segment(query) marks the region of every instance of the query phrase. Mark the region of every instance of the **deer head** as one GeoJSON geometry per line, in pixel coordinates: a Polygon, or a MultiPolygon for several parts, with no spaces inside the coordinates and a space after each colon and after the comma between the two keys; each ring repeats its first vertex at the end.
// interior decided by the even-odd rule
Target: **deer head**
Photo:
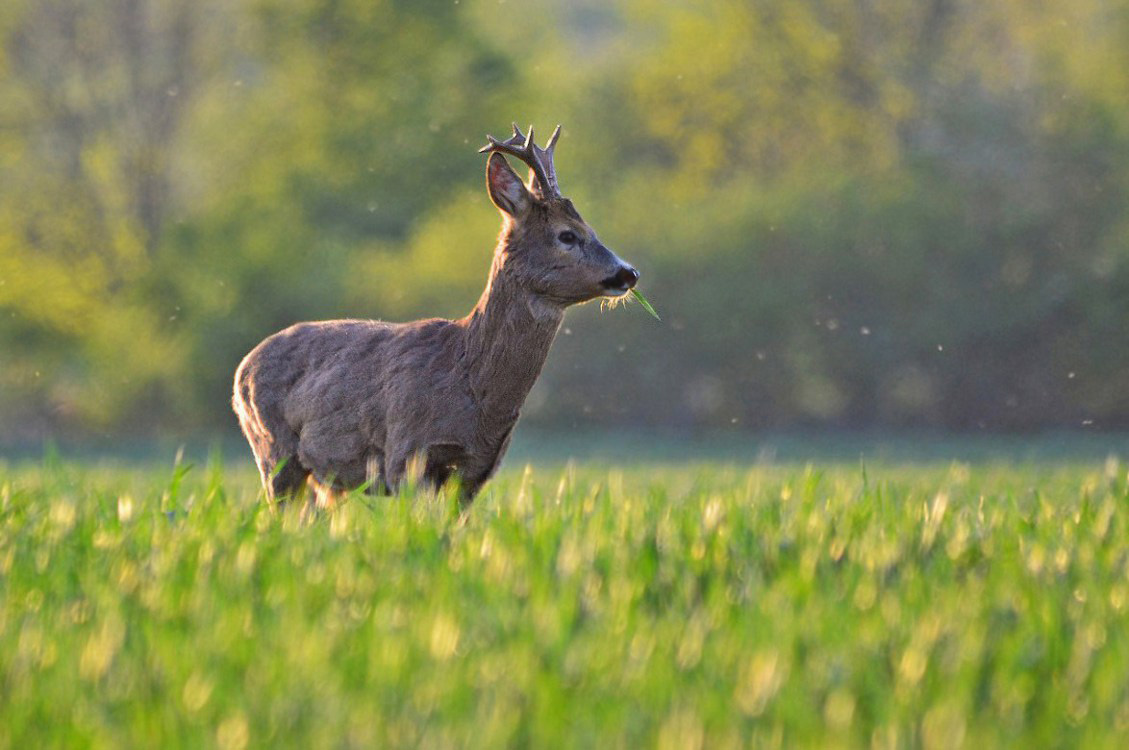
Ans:
{"type": "Polygon", "coordinates": [[[487,188],[491,199],[503,215],[504,225],[496,263],[524,288],[541,298],[562,305],[570,305],[602,297],[620,297],[634,287],[639,277],[638,272],[601,243],[594,230],[582,219],[570,200],[561,196],[552,159],[561,128],[559,124],[543,150],[535,144],[533,128],[524,136],[515,122],[512,136],[504,141],[488,136],[489,144],[479,151],[490,154],[487,165],[487,188]],[[512,155],[530,168],[528,182],[523,183],[502,154],[512,155]]]}

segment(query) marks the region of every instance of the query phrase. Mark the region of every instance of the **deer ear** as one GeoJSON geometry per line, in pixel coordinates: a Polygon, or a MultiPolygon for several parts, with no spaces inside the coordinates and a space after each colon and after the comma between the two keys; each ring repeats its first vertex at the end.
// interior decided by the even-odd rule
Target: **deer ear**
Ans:
{"type": "Polygon", "coordinates": [[[490,155],[487,165],[487,186],[490,197],[494,204],[502,211],[516,218],[520,217],[525,214],[531,203],[532,199],[527,189],[518,176],[512,169],[502,154],[495,152],[490,155]]]}

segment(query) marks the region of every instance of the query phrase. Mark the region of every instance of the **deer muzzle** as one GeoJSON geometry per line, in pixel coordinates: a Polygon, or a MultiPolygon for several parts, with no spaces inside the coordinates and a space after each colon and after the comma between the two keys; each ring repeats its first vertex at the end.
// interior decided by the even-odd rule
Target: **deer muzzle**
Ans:
{"type": "Polygon", "coordinates": [[[639,274],[636,269],[627,265],[623,265],[611,276],[602,281],[601,285],[604,289],[617,295],[626,293],[635,286],[639,278],[639,274]]]}

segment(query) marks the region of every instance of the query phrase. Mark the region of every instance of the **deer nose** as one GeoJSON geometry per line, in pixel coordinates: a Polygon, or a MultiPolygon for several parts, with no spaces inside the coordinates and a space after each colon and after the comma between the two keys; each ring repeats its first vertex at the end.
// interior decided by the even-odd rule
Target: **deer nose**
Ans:
{"type": "Polygon", "coordinates": [[[623,266],[612,276],[605,280],[602,284],[605,288],[612,289],[630,289],[635,286],[639,278],[639,273],[633,268],[629,266],[623,266]]]}

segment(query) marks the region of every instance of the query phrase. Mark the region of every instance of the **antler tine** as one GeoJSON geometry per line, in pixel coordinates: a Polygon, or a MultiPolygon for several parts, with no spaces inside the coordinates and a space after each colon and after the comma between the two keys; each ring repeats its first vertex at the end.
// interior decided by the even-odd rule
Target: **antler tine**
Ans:
{"type": "Polygon", "coordinates": [[[489,143],[479,149],[479,153],[486,153],[494,151],[503,151],[521,159],[521,155],[515,147],[520,145],[527,148],[527,137],[520,130],[515,122],[513,125],[514,134],[509,138],[505,140],[501,140],[492,135],[486,135],[489,143]]]}
{"type": "Polygon", "coordinates": [[[553,153],[561,128],[559,124],[544,149],[537,146],[534,141],[534,129],[531,125],[527,134],[523,134],[515,121],[512,126],[514,134],[504,141],[487,134],[489,144],[479,149],[479,153],[500,152],[514,156],[529,166],[535,179],[530,178],[531,187],[537,190],[543,198],[560,197],[553,161],[553,153]]]}
{"type": "Polygon", "coordinates": [[[561,130],[561,126],[559,123],[551,135],[549,140],[546,145],[545,151],[551,155],[553,152],[561,130]]]}

